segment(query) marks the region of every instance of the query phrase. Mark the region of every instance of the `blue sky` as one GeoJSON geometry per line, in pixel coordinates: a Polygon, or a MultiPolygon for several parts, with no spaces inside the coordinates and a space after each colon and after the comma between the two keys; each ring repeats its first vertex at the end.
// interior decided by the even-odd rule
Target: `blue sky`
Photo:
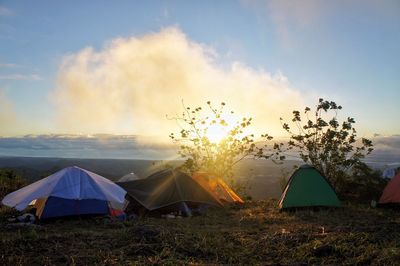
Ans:
{"type": "MultiPolygon", "coordinates": [[[[299,93],[306,104],[313,104],[318,97],[328,98],[344,105],[344,114],[355,117],[362,134],[367,136],[376,133],[387,135],[400,134],[400,126],[398,122],[400,93],[400,1],[312,1],[250,1],[33,1],[0,1],[0,89],[3,99],[11,106],[6,110],[0,108],[0,112],[14,112],[17,123],[4,124],[10,128],[0,133],[10,135],[59,133],[66,130],[55,123],[58,111],[49,97],[58,85],[57,79],[64,56],[77,54],[86,47],[91,47],[96,51],[102,51],[114,39],[146,36],[170,27],[178,29],[188,40],[211,48],[216,55],[213,63],[222,69],[229,69],[233,62],[238,62],[255,71],[263,71],[273,74],[282,73],[289,82],[291,90],[299,93]]],[[[287,99],[289,110],[292,99],[287,99]]],[[[101,133],[97,127],[93,133],[101,133]]]]}

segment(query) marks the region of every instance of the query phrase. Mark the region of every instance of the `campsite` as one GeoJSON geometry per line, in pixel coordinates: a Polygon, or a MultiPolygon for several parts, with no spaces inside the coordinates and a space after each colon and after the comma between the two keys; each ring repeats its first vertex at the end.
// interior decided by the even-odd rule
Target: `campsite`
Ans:
{"type": "MultiPolygon", "coordinates": [[[[18,214],[14,209],[1,207],[0,229],[2,236],[1,248],[3,252],[0,264],[7,265],[17,264],[28,265],[57,265],[61,264],[92,265],[161,264],[242,264],[245,257],[248,264],[274,265],[279,264],[352,264],[395,265],[399,257],[398,242],[400,238],[398,209],[386,208],[372,208],[368,202],[342,202],[340,208],[312,209],[308,208],[282,212],[279,208],[280,203],[277,198],[267,200],[245,200],[244,204],[232,204],[221,207],[215,206],[198,215],[167,218],[158,213],[132,217],[123,221],[102,215],[89,217],[68,217],[40,222],[31,225],[19,226],[9,222],[8,218],[18,214]]],[[[282,166],[273,164],[268,166],[272,173],[282,166]]]]}
{"type": "Polygon", "coordinates": [[[34,1],[0,0],[0,265],[309,265],[400,265],[400,130],[398,102],[400,98],[400,0],[358,0],[336,1],[310,0],[224,0],[214,1],[138,0],[34,1]]]}
{"type": "Polygon", "coordinates": [[[207,212],[204,216],[199,216],[188,219],[165,219],[146,217],[136,221],[116,222],[106,220],[102,218],[69,220],[63,220],[33,228],[8,229],[3,218],[1,222],[2,248],[2,265],[44,265],[74,264],[83,265],[170,264],[244,264],[274,265],[311,264],[320,265],[324,264],[335,265],[340,264],[363,265],[396,265],[399,258],[398,242],[400,237],[398,212],[392,210],[372,209],[364,205],[349,205],[338,211],[324,211],[316,213],[306,211],[295,213],[279,212],[276,206],[278,201],[266,201],[246,202],[245,205],[207,212]]]}

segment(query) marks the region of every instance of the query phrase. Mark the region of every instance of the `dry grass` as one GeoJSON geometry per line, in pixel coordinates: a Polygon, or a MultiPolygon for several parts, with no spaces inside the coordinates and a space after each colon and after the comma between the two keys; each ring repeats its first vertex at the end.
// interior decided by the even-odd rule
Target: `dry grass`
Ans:
{"type": "Polygon", "coordinates": [[[324,210],[316,212],[309,210],[294,212],[280,212],[276,207],[276,201],[266,201],[248,202],[242,206],[233,206],[222,209],[211,210],[204,216],[169,220],[147,217],[133,221],[119,222],[100,218],[60,220],[33,228],[11,229],[7,227],[4,217],[10,215],[9,211],[4,209],[0,214],[1,254],[0,265],[57,265],[61,264],[76,265],[115,265],[160,264],[172,265],[181,264],[242,264],[249,265],[260,264],[265,265],[322,264],[335,265],[339,264],[352,265],[397,265],[400,260],[400,218],[399,211],[380,209],[373,209],[360,205],[349,205],[337,210],[324,210]]]}

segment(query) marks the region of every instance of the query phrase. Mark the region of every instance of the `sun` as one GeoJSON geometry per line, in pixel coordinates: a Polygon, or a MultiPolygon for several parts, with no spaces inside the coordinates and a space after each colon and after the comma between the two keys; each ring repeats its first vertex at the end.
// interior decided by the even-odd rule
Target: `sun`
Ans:
{"type": "Polygon", "coordinates": [[[237,121],[235,117],[231,115],[224,115],[223,117],[219,118],[215,124],[212,124],[208,126],[206,137],[213,143],[218,144],[227,138],[230,132],[233,128],[237,121]],[[221,121],[225,121],[222,124],[221,121]]]}
{"type": "Polygon", "coordinates": [[[229,131],[228,127],[220,125],[214,125],[209,128],[208,127],[207,135],[208,139],[213,143],[217,144],[224,140],[227,136],[229,132],[229,131]]]}

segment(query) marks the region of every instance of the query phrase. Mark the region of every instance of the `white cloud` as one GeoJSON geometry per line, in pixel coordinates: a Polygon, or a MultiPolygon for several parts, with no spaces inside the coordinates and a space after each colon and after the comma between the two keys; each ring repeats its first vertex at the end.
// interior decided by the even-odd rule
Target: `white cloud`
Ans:
{"type": "Polygon", "coordinates": [[[14,68],[19,67],[19,65],[11,63],[0,63],[0,68],[14,68]]]}
{"type": "Polygon", "coordinates": [[[384,136],[377,134],[372,138],[374,151],[367,158],[368,161],[372,161],[388,163],[400,163],[399,159],[400,157],[400,135],[392,135],[384,136]]]}
{"type": "Polygon", "coordinates": [[[165,7],[163,10],[162,16],[164,16],[162,17],[166,19],[170,18],[170,13],[168,9],[168,8],[165,7]]]}
{"type": "Polygon", "coordinates": [[[42,79],[39,75],[35,74],[7,74],[5,75],[0,75],[0,80],[33,80],[35,81],[42,80],[42,79]]]}
{"type": "Polygon", "coordinates": [[[14,12],[10,9],[0,5],[0,16],[10,16],[14,15],[14,12]]]}
{"type": "Polygon", "coordinates": [[[275,27],[275,29],[282,43],[287,48],[294,46],[293,33],[294,31],[303,30],[318,25],[319,18],[323,12],[324,5],[322,1],[314,0],[290,1],[292,0],[272,0],[268,1],[258,0],[241,0],[242,4],[255,12],[261,20],[265,23],[265,19],[271,20],[275,27]]]}
{"type": "Polygon", "coordinates": [[[400,151],[400,135],[393,135],[387,136],[377,135],[375,134],[373,141],[375,148],[383,150],[392,150],[392,149],[400,151]]]}
{"type": "Polygon", "coordinates": [[[159,32],[131,38],[120,38],[113,40],[101,51],[96,51],[90,47],[65,57],[60,68],[57,87],[50,96],[56,107],[58,127],[64,131],[89,133],[98,132],[146,135],[157,135],[168,136],[168,133],[177,129],[177,125],[172,121],[166,119],[166,115],[173,115],[182,111],[181,100],[183,99],[186,105],[193,106],[203,105],[209,100],[218,103],[224,100],[230,108],[243,115],[251,115],[260,132],[280,133],[279,117],[302,105],[302,99],[299,93],[292,89],[286,77],[280,73],[274,75],[262,69],[257,70],[238,62],[232,63],[229,69],[225,69],[217,62],[218,56],[210,47],[189,40],[178,28],[167,28],[159,32]]]}
{"type": "Polygon", "coordinates": [[[329,33],[329,23],[335,23],[339,20],[343,19],[343,14],[352,14],[354,18],[354,23],[361,17],[369,17],[369,19],[375,19],[379,21],[385,20],[389,23],[399,23],[400,14],[400,2],[397,0],[387,0],[383,1],[375,0],[359,0],[337,1],[305,0],[298,1],[294,0],[241,0],[241,4],[255,13],[262,23],[273,23],[276,32],[283,46],[290,49],[297,45],[306,33],[310,32],[312,36],[329,33]]]}

